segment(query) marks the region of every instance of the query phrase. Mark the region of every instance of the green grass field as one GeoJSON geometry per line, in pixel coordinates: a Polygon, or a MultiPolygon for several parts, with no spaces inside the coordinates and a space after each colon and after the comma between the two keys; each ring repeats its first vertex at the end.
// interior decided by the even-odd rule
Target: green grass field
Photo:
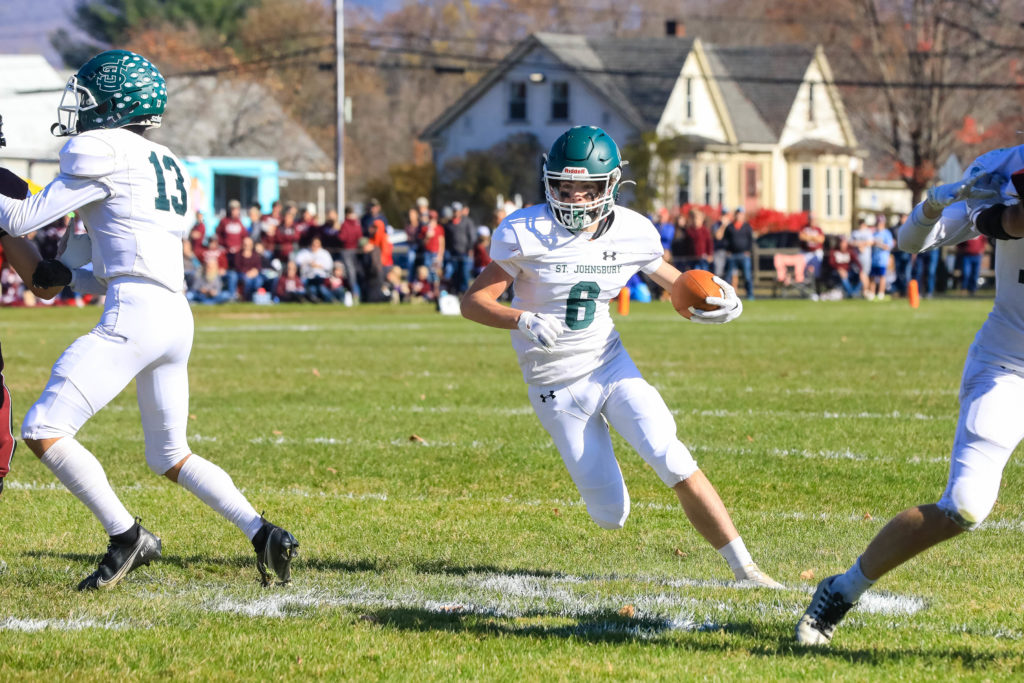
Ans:
{"type": "MultiPolygon", "coordinates": [[[[530,409],[507,334],[418,307],[233,306],[196,309],[197,329],[191,364],[190,446],[228,471],[258,509],[295,533],[302,545],[291,587],[261,589],[246,538],[183,490],[147,470],[133,389],[127,390],[83,428],[78,438],[96,453],[128,508],[163,539],[164,558],[106,594],[79,594],[73,589],[106,549],[101,526],[22,445],[0,502],[0,556],[7,564],[0,578],[0,679],[283,679],[416,680],[877,679],[895,680],[1002,679],[1024,675],[1024,584],[1020,561],[1024,508],[1020,459],[1010,460],[999,503],[983,529],[937,548],[890,575],[842,626],[830,651],[807,651],[792,644],[792,629],[819,578],[846,568],[886,520],[910,504],[936,501],[944,486],[957,409],[956,394],[965,353],[991,300],[928,300],[914,312],[903,303],[755,301],[737,322],[718,328],[686,324],[665,304],[636,305],[618,324],[628,349],[677,416],[680,434],[717,487],[759,565],[787,586],[781,591],[737,588],[724,561],[698,537],[655,474],[616,436],[620,462],[633,499],[633,512],[623,531],[603,531],[591,522],[555,450],[530,409]]],[[[3,310],[2,341],[17,422],[38,395],[59,352],[99,318],[94,309],[3,310]]]]}

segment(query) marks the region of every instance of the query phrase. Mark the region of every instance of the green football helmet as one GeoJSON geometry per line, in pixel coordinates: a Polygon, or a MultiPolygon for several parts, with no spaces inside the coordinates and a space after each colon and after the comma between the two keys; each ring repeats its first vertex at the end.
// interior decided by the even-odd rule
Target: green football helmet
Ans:
{"type": "Polygon", "coordinates": [[[613,211],[620,184],[622,163],[617,145],[611,137],[601,128],[590,126],[577,126],[568,130],[555,141],[544,160],[543,176],[546,199],[555,221],[571,232],[576,233],[609,215],[613,211]],[[570,191],[575,185],[562,186],[566,182],[592,182],[596,186],[586,193],[583,201],[572,201],[579,190],[570,191]]]}
{"type": "Polygon", "coordinates": [[[50,130],[57,137],[72,135],[90,130],[117,128],[132,125],[159,127],[165,109],[167,96],[165,80],[156,67],[144,57],[126,50],[110,50],[101,53],[86,62],[68,81],[58,109],[58,121],[50,130]]]}

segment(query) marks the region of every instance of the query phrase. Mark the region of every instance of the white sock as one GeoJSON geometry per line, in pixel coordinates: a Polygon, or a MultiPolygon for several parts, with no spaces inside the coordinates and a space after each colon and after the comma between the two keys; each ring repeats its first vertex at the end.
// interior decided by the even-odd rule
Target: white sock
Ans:
{"type": "Polygon", "coordinates": [[[737,536],[736,538],[718,550],[718,551],[728,563],[737,579],[745,578],[745,567],[753,564],[753,560],[744,543],[741,537],[737,536]]]}
{"type": "Polygon", "coordinates": [[[108,535],[112,536],[127,531],[135,525],[134,517],[126,509],[112,489],[101,465],[94,455],[72,437],[65,437],[60,439],[47,450],[40,459],[66,487],[76,497],[98,518],[108,535]]]}
{"type": "Polygon", "coordinates": [[[831,589],[836,592],[840,593],[847,602],[856,603],[864,592],[866,592],[876,581],[869,579],[863,574],[860,564],[860,557],[858,560],[843,574],[836,577],[831,584],[831,589]]]}
{"type": "Polygon", "coordinates": [[[177,482],[241,530],[251,541],[262,525],[261,517],[234,484],[230,476],[219,466],[193,453],[186,461],[179,472],[177,482]]]}

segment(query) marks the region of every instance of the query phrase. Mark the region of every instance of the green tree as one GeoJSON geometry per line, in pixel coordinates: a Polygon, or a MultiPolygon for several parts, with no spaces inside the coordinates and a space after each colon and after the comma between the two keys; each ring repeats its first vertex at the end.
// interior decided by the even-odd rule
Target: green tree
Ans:
{"type": "Polygon", "coordinates": [[[544,148],[533,134],[524,133],[511,136],[484,151],[471,152],[461,158],[449,161],[441,172],[436,193],[438,202],[443,205],[457,200],[469,206],[475,215],[488,218],[497,205],[498,195],[509,198],[517,194],[521,195],[525,203],[530,204],[543,200],[540,181],[541,161],[544,148]]]}

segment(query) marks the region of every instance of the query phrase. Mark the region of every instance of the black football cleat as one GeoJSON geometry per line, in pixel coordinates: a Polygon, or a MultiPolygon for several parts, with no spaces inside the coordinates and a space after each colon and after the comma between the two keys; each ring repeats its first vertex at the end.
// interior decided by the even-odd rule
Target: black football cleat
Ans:
{"type": "Polygon", "coordinates": [[[280,585],[288,585],[291,581],[290,568],[291,562],[298,554],[299,543],[290,532],[269,522],[264,519],[262,527],[251,540],[257,556],[257,568],[260,574],[261,582],[264,587],[270,586],[273,581],[275,575],[280,585]]]}
{"type": "Polygon", "coordinates": [[[107,550],[96,571],[81,581],[78,587],[78,591],[114,588],[130,572],[142,565],[149,565],[151,561],[161,557],[161,540],[144,528],[136,521],[135,527],[119,537],[135,535],[134,539],[123,543],[111,536],[107,550]]]}

